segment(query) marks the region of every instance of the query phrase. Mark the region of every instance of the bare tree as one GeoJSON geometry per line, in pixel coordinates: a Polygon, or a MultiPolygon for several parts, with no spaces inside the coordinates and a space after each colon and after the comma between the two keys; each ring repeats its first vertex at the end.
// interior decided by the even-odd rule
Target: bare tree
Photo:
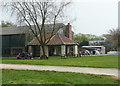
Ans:
{"type": "Polygon", "coordinates": [[[56,2],[48,0],[47,0],[44,2],[39,1],[37,0],[36,2],[34,1],[24,2],[26,1],[22,2],[9,2],[9,6],[13,9],[10,10],[12,10],[12,14],[17,14],[17,19],[20,23],[20,24],[24,25],[23,24],[27,26],[31,31],[35,37],[36,37],[38,41],[41,46],[43,53],[43,57],[46,57],[45,52],[45,47],[49,42],[51,39],[55,34],[55,30],[56,26],[57,28],[61,28],[61,27],[57,27],[56,23],[59,23],[59,21],[64,20],[64,9],[70,4],[70,0],[69,2],[56,2]],[[45,24],[51,24],[50,27],[51,30],[49,36],[50,37],[46,36],[47,32],[46,31],[45,24]]]}
{"type": "Polygon", "coordinates": [[[116,28],[118,29],[113,29],[109,30],[109,34],[110,33],[113,40],[117,42],[116,43],[115,45],[117,45],[117,48],[120,49],[120,28],[116,28]]]}

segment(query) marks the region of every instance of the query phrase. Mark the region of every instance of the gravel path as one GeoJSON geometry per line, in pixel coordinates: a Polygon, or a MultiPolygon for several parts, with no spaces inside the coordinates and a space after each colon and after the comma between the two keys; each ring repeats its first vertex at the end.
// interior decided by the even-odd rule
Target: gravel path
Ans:
{"type": "Polygon", "coordinates": [[[12,69],[27,70],[45,70],[54,71],[69,72],[85,73],[92,74],[105,75],[109,75],[113,76],[118,77],[118,69],[110,68],[95,68],[81,67],[74,67],[60,66],[49,66],[35,65],[27,65],[13,64],[0,64],[0,69],[12,69]]]}

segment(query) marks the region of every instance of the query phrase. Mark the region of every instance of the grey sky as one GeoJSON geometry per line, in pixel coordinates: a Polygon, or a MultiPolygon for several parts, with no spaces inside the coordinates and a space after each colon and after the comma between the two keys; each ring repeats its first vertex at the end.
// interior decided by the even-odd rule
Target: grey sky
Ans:
{"type": "Polygon", "coordinates": [[[75,33],[79,33],[79,32],[87,34],[88,33],[92,34],[99,35],[103,34],[108,33],[109,29],[116,28],[118,27],[118,2],[114,0],[110,1],[100,1],[102,2],[93,1],[89,2],[91,1],[80,2],[76,2],[72,3],[75,4],[70,8],[72,8],[71,13],[75,18],[76,16],[76,22],[75,20],[72,24],[74,28],[75,33]]]}
{"type": "MultiPolygon", "coordinates": [[[[75,18],[77,19],[73,22],[71,22],[71,23],[73,27],[73,31],[74,29],[75,34],[78,33],[83,33],[87,34],[88,33],[96,35],[101,35],[106,33],[110,30],[108,29],[117,28],[118,26],[118,1],[120,0],[100,0],[102,1],[98,0],[77,0],[73,2],[73,4],[68,8],[71,9],[66,12],[66,14],[70,16],[72,18],[76,17],[75,18]]],[[[0,15],[0,20],[10,21],[14,21],[15,20],[8,15],[9,14],[5,14],[1,16],[0,15]]]]}

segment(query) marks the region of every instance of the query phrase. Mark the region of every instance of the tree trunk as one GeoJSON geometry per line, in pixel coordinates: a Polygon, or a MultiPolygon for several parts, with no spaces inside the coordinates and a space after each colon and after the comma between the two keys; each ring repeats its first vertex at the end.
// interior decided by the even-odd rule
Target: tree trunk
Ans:
{"type": "Polygon", "coordinates": [[[42,51],[43,55],[42,53],[41,59],[48,59],[48,56],[45,54],[48,54],[44,52],[46,52],[45,46],[46,48],[46,45],[41,45],[42,51]]]}

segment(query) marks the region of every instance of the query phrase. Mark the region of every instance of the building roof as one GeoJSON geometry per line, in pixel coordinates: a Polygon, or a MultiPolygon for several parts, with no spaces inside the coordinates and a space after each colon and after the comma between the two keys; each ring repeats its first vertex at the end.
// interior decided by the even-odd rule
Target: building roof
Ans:
{"type": "Polygon", "coordinates": [[[92,41],[88,41],[92,43],[97,42],[105,42],[105,40],[90,40],[92,41]]]}
{"type": "Polygon", "coordinates": [[[27,30],[28,32],[28,29],[24,27],[20,27],[15,26],[11,27],[2,27],[2,33],[0,33],[0,35],[4,35],[17,34],[22,34],[26,32],[27,30]]]}
{"type": "Polygon", "coordinates": [[[105,42],[106,41],[106,37],[103,37],[99,40],[93,40],[89,41],[90,43],[99,42],[105,42]]]}
{"type": "MultiPolygon", "coordinates": [[[[77,44],[75,43],[70,39],[64,36],[57,34],[55,34],[51,39],[47,45],[61,45],[65,44],[66,45],[70,45],[77,44]]],[[[37,39],[36,38],[34,39],[30,42],[29,43],[28,45],[40,45],[37,39]]],[[[47,37],[45,38],[49,38],[50,36],[51,35],[46,35],[47,37]]]]}
{"type": "MultiPolygon", "coordinates": [[[[28,26],[13,26],[11,27],[4,27],[0,28],[1,29],[0,32],[2,29],[2,33],[0,33],[0,35],[4,35],[17,34],[21,34],[28,33],[28,31],[32,32],[31,31],[28,26]]],[[[53,32],[57,32],[60,28],[64,29],[65,27],[66,26],[62,23],[57,23],[55,26],[55,31],[53,32]]],[[[52,30],[51,29],[53,28],[53,24],[45,24],[45,28],[46,32],[51,32],[52,30]]],[[[31,27],[34,28],[34,26],[31,27]]],[[[41,25],[40,26],[41,28],[41,25]]]]}
{"type": "Polygon", "coordinates": [[[105,46],[81,46],[84,48],[100,48],[105,46]]]}

